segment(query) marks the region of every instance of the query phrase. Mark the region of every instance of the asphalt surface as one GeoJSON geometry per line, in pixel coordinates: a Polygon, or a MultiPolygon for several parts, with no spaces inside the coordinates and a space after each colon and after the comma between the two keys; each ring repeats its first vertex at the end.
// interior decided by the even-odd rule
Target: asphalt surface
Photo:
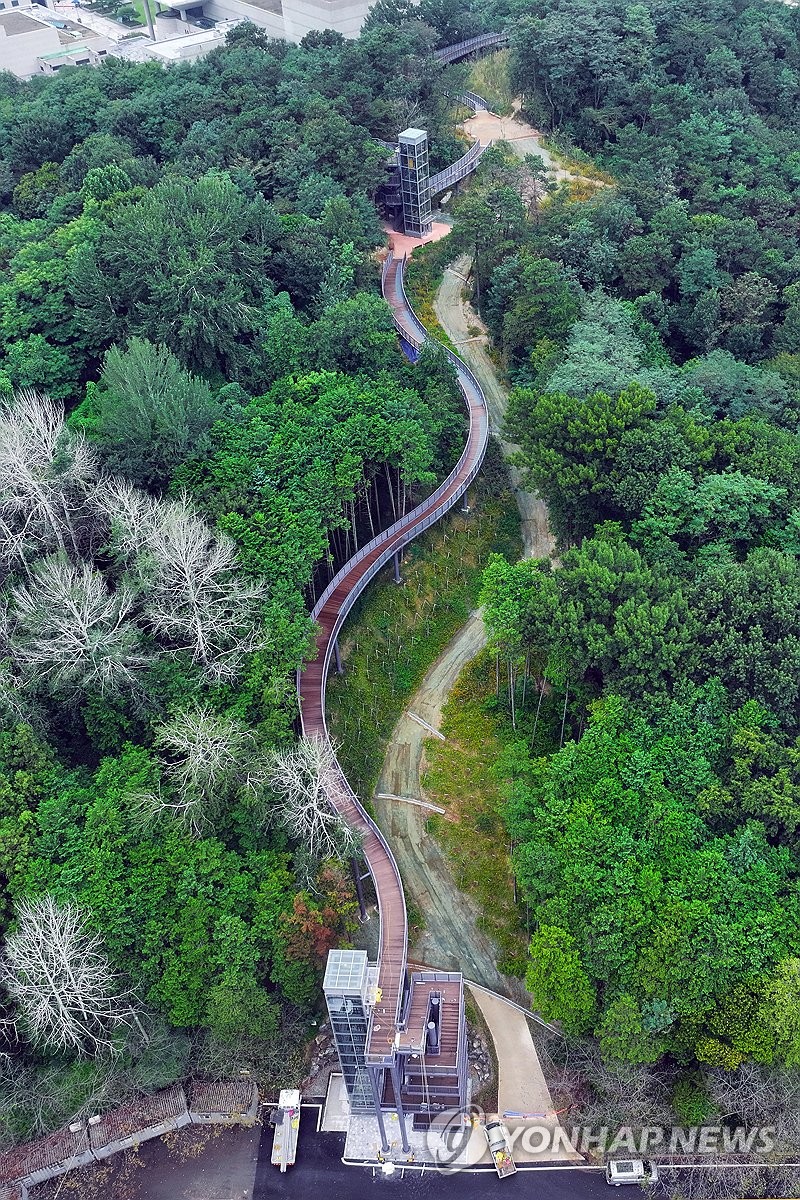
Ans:
{"type": "Polygon", "coordinates": [[[537,1200],[609,1200],[613,1194],[605,1182],[603,1171],[560,1167],[520,1169],[513,1177],[501,1180],[491,1170],[443,1175],[433,1170],[406,1170],[402,1175],[399,1169],[390,1177],[374,1174],[371,1168],[345,1166],[341,1161],[344,1144],[344,1134],[316,1134],[316,1109],[304,1108],[301,1120],[296,1164],[283,1175],[270,1164],[272,1129],[267,1125],[263,1130],[252,1200],[277,1200],[282,1197],[297,1200],[369,1200],[411,1197],[415,1200],[483,1200],[495,1195],[525,1197],[537,1200]]]}

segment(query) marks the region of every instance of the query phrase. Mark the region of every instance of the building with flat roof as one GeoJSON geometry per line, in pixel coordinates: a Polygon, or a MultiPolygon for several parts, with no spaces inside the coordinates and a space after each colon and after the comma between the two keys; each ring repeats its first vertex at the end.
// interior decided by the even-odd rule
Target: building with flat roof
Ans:
{"type": "MultiPolygon", "coordinates": [[[[312,30],[332,29],[347,38],[356,38],[374,0],[205,0],[201,0],[203,15],[214,20],[238,23],[249,21],[262,28],[272,37],[297,43],[312,30]]],[[[188,14],[201,6],[195,3],[172,0],[172,7],[179,12],[182,20],[186,20],[188,14]]]]}
{"type": "Polygon", "coordinates": [[[193,60],[202,57],[225,42],[225,31],[218,29],[198,30],[191,33],[164,39],[148,45],[146,52],[149,58],[166,64],[193,60]]]}
{"type": "Polygon", "coordinates": [[[62,48],[57,29],[49,22],[36,15],[29,5],[23,9],[21,5],[14,9],[7,8],[0,11],[0,70],[8,71],[21,78],[29,78],[38,72],[40,56],[57,52],[62,48]]]}
{"type": "Polygon", "coordinates": [[[37,61],[37,72],[44,74],[55,74],[65,66],[97,66],[116,46],[108,38],[92,36],[91,40],[77,41],[60,46],[59,50],[38,56],[37,61]]]}

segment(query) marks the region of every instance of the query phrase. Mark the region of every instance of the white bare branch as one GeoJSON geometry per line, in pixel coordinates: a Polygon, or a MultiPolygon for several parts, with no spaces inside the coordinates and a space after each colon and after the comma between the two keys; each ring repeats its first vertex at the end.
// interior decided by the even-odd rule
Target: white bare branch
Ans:
{"type": "Polygon", "coordinates": [[[359,834],[340,816],[339,805],[347,795],[333,747],[327,739],[315,736],[311,738],[303,737],[293,747],[275,752],[270,763],[268,782],[278,797],[277,815],[291,837],[304,847],[311,861],[317,864],[329,858],[341,859],[355,852],[360,844],[359,834]]]}
{"type": "Polygon", "coordinates": [[[260,621],[259,606],[265,595],[264,585],[245,582],[236,575],[236,546],[228,536],[215,534],[195,512],[186,497],[160,504],[147,543],[150,574],[145,612],[156,633],[170,641],[176,647],[189,650],[210,679],[229,679],[237,675],[247,654],[266,644],[266,633],[260,621]]]}
{"type": "Polygon", "coordinates": [[[244,723],[229,715],[218,713],[206,705],[197,705],[176,713],[156,730],[154,743],[162,755],[167,790],[138,794],[132,800],[134,811],[147,820],[169,811],[185,825],[194,836],[200,836],[212,825],[216,816],[235,790],[243,789],[257,795],[265,785],[267,770],[265,761],[252,732],[244,723]]]}
{"type": "Polygon", "coordinates": [[[120,476],[103,475],[99,478],[90,494],[90,503],[108,531],[106,550],[118,563],[129,564],[147,547],[157,520],[158,501],[120,476]]]}
{"type": "Polygon", "coordinates": [[[83,911],[75,904],[58,905],[52,896],[47,895],[36,901],[23,901],[18,909],[16,930],[8,936],[1,966],[5,989],[20,1008],[20,1022],[33,1041],[60,1052],[68,1051],[86,1054],[116,1053],[119,1047],[114,1032],[136,1020],[130,993],[122,988],[105,954],[100,936],[91,932],[83,911]]]}
{"type": "Polygon", "coordinates": [[[79,524],[85,510],[85,488],[97,473],[94,455],[82,435],[65,429],[63,406],[34,390],[22,390],[10,400],[0,401],[0,556],[7,562],[15,561],[24,551],[38,555],[57,549],[76,548],[79,540],[79,524]]]}
{"type": "Polygon", "coordinates": [[[102,576],[84,561],[75,566],[62,554],[56,554],[35,563],[28,583],[10,587],[5,622],[11,652],[25,677],[44,680],[54,691],[76,692],[95,687],[102,693],[115,693],[134,684],[136,674],[152,660],[141,648],[141,633],[132,616],[137,596],[124,583],[111,592],[102,576]]]}

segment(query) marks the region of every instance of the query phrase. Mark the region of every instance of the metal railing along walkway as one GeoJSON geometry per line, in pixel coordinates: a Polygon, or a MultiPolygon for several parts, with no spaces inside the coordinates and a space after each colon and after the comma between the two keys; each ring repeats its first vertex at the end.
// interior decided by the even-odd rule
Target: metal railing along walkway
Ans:
{"type": "MultiPolygon", "coordinates": [[[[469,426],[467,442],[457,464],[440,486],[420,504],[366,544],[339,571],[316,602],[312,615],[319,627],[316,659],[299,672],[297,684],[303,733],[328,739],[325,711],[326,681],[336,638],[355,601],[378,571],[403,547],[438,520],[456,504],[478,474],[489,437],[488,413],[483,392],[475,377],[456,355],[448,350],[468,410],[469,426]]],[[[401,1024],[407,957],[407,919],[403,889],[398,867],[386,840],[353,791],[340,768],[337,792],[333,799],[339,813],[362,835],[364,855],[374,882],[378,901],[380,928],[377,987],[380,996],[371,1012],[366,1055],[366,1063],[379,1066],[393,1062],[395,1034],[401,1024]]],[[[420,350],[428,335],[408,301],[403,284],[404,259],[398,260],[391,254],[383,269],[382,291],[393,311],[395,327],[408,344],[420,350]]]]}
{"type": "Polygon", "coordinates": [[[455,101],[470,109],[476,113],[480,111],[488,111],[488,104],[486,100],[477,94],[470,91],[456,94],[453,98],[455,101]]]}
{"type": "Polygon", "coordinates": [[[464,155],[442,171],[430,177],[430,193],[432,197],[464,178],[476,169],[488,146],[476,141],[464,155]]]}
{"type": "MultiPolygon", "coordinates": [[[[475,170],[483,154],[488,147],[476,141],[462,157],[430,178],[430,195],[434,196],[456,183],[475,170]]],[[[434,52],[435,58],[444,65],[467,55],[507,41],[507,34],[494,32],[480,35],[434,52]]],[[[467,91],[451,97],[457,102],[468,108],[473,112],[488,111],[488,104],[484,98],[473,92],[467,91]]],[[[376,143],[390,154],[398,155],[398,144],[375,138],[376,143]]]]}
{"type": "Polygon", "coordinates": [[[476,52],[486,49],[492,46],[505,44],[508,39],[508,34],[500,32],[488,32],[434,51],[434,57],[443,64],[449,64],[476,52]]]}

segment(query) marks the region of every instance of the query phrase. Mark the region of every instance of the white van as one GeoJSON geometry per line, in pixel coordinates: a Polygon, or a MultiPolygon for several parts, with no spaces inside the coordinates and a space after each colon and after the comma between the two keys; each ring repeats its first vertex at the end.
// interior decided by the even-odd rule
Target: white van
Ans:
{"type": "Polygon", "coordinates": [[[610,1160],[606,1167],[606,1179],[608,1184],[618,1186],[625,1184],[652,1184],[658,1181],[658,1170],[656,1164],[647,1159],[641,1160],[625,1159],[627,1160],[610,1160]]]}

